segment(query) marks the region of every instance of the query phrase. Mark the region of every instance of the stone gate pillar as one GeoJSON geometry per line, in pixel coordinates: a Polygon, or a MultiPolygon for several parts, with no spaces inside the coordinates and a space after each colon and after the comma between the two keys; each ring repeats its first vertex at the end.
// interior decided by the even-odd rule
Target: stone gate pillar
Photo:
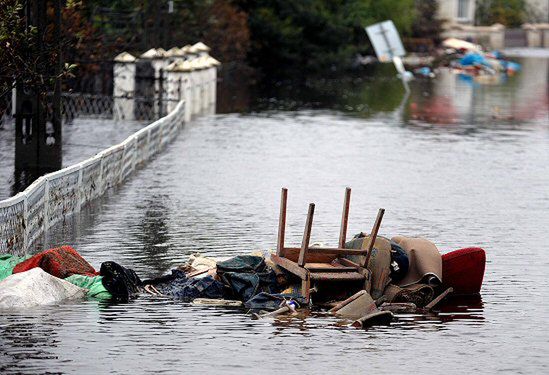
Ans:
{"type": "Polygon", "coordinates": [[[211,96],[210,92],[211,88],[211,76],[210,71],[212,66],[207,56],[200,57],[201,75],[202,88],[201,93],[201,112],[205,112],[211,105],[210,100],[211,96]]]}
{"type": "Polygon", "coordinates": [[[191,120],[193,104],[192,90],[192,86],[191,77],[192,67],[189,61],[183,61],[183,63],[179,65],[178,69],[181,71],[182,86],[181,90],[183,95],[182,97],[185,101],[185,122],[189,122],[191,120]]]}
{"type": "Polygon", "coordinates": [[[190,111],[188,111],[190,100],[189,88],[190,88],[189,75],[191,68],[189,62],[179,59],[167,66],[165,70],[166,74],[167,90],[168,112],[171,112],[177,105],[181,101],[185,101],[185,121],[190,121],[190,111]]]}
{"type": "Polygon", "coordinates": [[[221,64],[218,60],[210,56],[209,55],[208,59],[211,66],[209,70],[210,78],[210,86],[211,84],[210,93],[210,99],[209,101],[211,105],[215,107],[217,95],[217,71],[219,67],[221,64]]]}
{"type": "Polygon", "coordinates": [[[165,89],[163,79],[163,72],[164,68],[168,65],[168,60],[166,57],[166,52],[163,48],[154,49],[156,48],[151,48],[140,56],[142,60],[143,59],[151,60],[150,61],[154,69],[155,89],[154,101],[155,103],[154,108],[154,112],[156,116],[160,115],[163,111],[162,112],[161,104],[163,104],[163,99],[165,96],[165,89]]]}
{"type": "Polygon", "coordinates": [[[192,107],[191,111],[192,115],[196,115],[200,113],[201,105],[202,107],[201,100],[201,83],[202,85],[201,78],[201,65],[199,59],[194,59],[190,61],[191,68],[190,77],[192,97],[191,101],[192,107]]]}
{"type": "Polygon", "coordinates": [[[114,81],[113,90],[115,114],[117,118],[128,120],[134,120],[135,92],[136,58],[132,55],[126,52],[123,52],[115,57],[114,62],[115,62],[113,70],[114,81]]]}

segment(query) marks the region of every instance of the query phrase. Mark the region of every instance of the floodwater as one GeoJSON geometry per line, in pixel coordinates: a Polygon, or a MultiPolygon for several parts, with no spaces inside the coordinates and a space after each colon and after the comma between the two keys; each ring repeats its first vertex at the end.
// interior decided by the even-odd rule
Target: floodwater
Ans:
{"type": "MultiPolygon", "coordinates": [[[[103,150],[120,142],[144,126],[143,122],[135,121],[125,121],[113,122],[112,120],[83,118],[77,118],[63,127],[63,167],[69,166],[81,162],[103,150]]],[[[7,121],[0,124],[0,200],[8,198],[22,191],[40,176],[49,171],[33,170],[18,170],[14,169],[15,161],[15,125],[13,121],[7,121]]]]}
{"type": "Polygon", "coordinates": [[[548,59],[524,59],[523,72],[505,82],[478,84],[446,72],[434,80],[413,82],[408,98],[391,70],[376,72],[376,78],[313,82],[298,87],[276,86],[260,98],[220,87],[219,114],[188,123],[173,144],[126,183],[49,233],[46,245],[71,244],[96,267],[110,259],[133,269],[143,278],[161,275],[196,252],[211,256],[228,256],[275,247],[280,187],[289,187],[287,243],[300,243],[308,202],[317,202],[312,239],[333,246],[337,241],[344,187],[353,187],[348,235],[369,230],[379,207],[386,208],[381,235],[425,236],[435,242],[443,253],[466,246],[480,246],[487,251],[487,264],[481,299],[448,305],[440,312],[426,316],[402,314],[392,326],[358,330],[320,312],[307,317],[254,321],[240,309],[201,307],[160,298],[142,297],[129,303],[112,305],[89,301],[3,313],[0,318],[0,372],[141,373],[159,372],[223,373],[466,373],[545,373],[549,365],[548,318],[549,310],[547,236],[549,221],[549,152],[548,59]]]}

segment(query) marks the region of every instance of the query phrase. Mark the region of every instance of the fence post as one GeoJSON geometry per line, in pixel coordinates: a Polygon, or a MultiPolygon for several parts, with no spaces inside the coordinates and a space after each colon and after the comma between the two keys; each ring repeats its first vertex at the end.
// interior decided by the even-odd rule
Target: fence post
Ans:
{"type": "Polygon", "coordinates": [[[44,198],[44,231],[47,231],[49,228],[49,179],[47,175],[45,177],[44,198]]]}
{"type": "Polygon", "coordinates": [[[26,253],[27,246],[29,225],[28,216],[28,197],[26,192],[23,192],[24,199],[23,202],[24,206],[23,211],[23,223],[24,225],[23,236],[22,243],[23,241],[22,248],[25,253],[26,253]]]}
{"type": "Polygon", "coordinates": [[[105,185],[103,180],[104,164],[104,158],[101,152],[100,161],[100,169],[99,186],[98,188],[100,192],[99,195],[103,195],[104,191],[106,190],[104,185],[105,185]]]}
{"type": "Polygon", "coordinates": [[[79,172],[77,188],[78,193],[77,195],[77,199],[76,212],[80,212],[83,198],[82,197],[82,189],[83,169],[83,163],[79,163],[79,172]]]}
{"type": "Polygon", "coordinates": [[[123,181],[125,160],[126,156],[126,151],[127,143],[125,143],[123,148],[122,157],[120,162],[121,166],[120,167],[120,171],[119,175],[117,179],[116,185],[118,185],[122,183],[123,181]]]}

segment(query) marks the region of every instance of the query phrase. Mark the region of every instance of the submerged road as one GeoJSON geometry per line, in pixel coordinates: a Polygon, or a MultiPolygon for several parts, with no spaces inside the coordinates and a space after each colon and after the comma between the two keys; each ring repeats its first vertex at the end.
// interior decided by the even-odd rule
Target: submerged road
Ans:
{"type": "Polygon", "coordinates": [[[280,187],[289,187],[287,243],[300,243],[308,202],[317,202],[312,240],[336,245],[344,187],[353,187],[348,235],[369,229],[380,206],[386,209],[380,235],[424,236],[434,241],[443,253],[466,246],[482,246],[487,252],[488,261],[481,301],[454,307],[434,316],[404,315],[394,325],[364,331],[346,327],[335,318],[316,313],[305,319],[285,319],[278,321],[253,321],[240,310],[200,307],[165,299],[143,297],[126,304],[109,305],[88,301],[1,314],[0,319],[0,372],[99,372],[103,373],[204,372],[252,373],[259,368],[266,372],[313,373],[327,372],[358,373],[382,371],[396,373],[405,371],[458,373],[499,371],[537,373],[547,368],[549,351],[546,334],[549,294],[545,285],[549,259],[545,256],[549,218],[549,155],[547,91],[547,69],[525,74],[499,86],[475,87],[448,73],[434,82],[414,82],[411,97],[401,106],[402,91],[384,91],[374,94],[369,90],[348,92],[347,112],[324,109],[299,109],[294,112],[272,108],[259,112],[210,116],[188,124],[172,144],[125,185],[101,199],[66,224],[55,227],[49,235],[49,245],[70,243],[96,267],[110,259],[133,269],[143,278],[156,276],[185,261],[194,251],[213,256],[230,256],[275,246],[280,187]],[[388,108],[375,107],[385,98],[388,108]]]}

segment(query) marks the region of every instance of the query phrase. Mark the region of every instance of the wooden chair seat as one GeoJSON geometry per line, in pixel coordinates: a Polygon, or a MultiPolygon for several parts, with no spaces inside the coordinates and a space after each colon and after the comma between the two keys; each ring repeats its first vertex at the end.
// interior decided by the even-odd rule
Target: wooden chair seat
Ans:
{"type": "Polygon", "coordinates": [[[277,247],[277,252],[271,256],[271,260],[277,265],[301,279],[301,294],[308,303],[310,299],[311,282],[363,282],[366,286],[368,271],[366,267],[385,210],[380,209],[372,230],[368,247],[362,250],[352,249],[345,249],[345,244],[349,211],[351,188],[346,188],[338,247],[334,248],[309,247],[314,212],[315,204],[310,203],[301,248],[286,247],[284,243],[285,237],[287,194],[287,189],[283,188],[282,190],[277,247]],[[343,257],[346,255],[363,255],[367,259],[359,265],[343,257]]]}

